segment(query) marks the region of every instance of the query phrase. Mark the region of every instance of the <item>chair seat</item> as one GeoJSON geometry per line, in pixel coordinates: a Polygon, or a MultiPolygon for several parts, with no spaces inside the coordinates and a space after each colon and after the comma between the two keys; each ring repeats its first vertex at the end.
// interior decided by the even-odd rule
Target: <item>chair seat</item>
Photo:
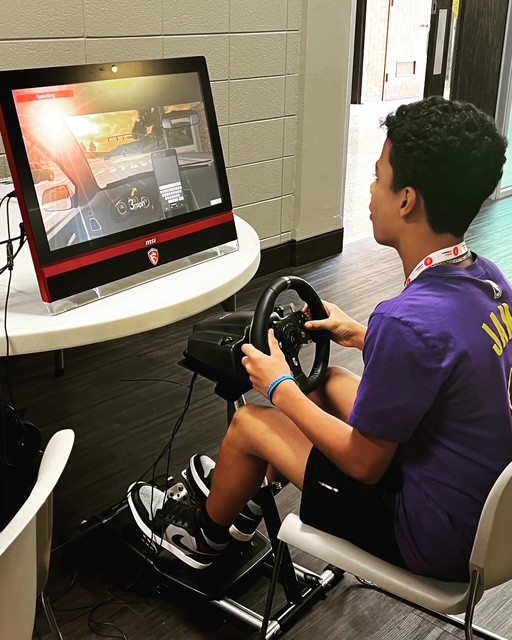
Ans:
{"type": "Polygon", "coordinates": [[[408,601],[412,601],[425,608],[445,614],[455,614],[465,611],[469,590],[469,583],[448,582],[420,576],[380,559],[343,539],[321,531],[303,523],[296,514],[289,514],[284,520],[279,532],[279,539],[347,572],[358,577],[371,582],[378,587],[408,601]]]}

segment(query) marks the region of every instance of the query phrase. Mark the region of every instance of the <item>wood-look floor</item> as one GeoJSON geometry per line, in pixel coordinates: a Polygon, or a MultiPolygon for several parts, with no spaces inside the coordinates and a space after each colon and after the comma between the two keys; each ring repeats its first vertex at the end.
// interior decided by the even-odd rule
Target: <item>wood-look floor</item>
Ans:
{"type": "MultiPolygon", "coordinates": [[[[9,376],[17,407],[27,409],[26,417],[41,428],[45,442],[56,430],[72,426],[77,436],[71,459],[55,494],[55,546],[77,537],[75,542],[53,553],[49,590],[65,640],[96,638],[87,623],[93,606],[111,600],[93,612],[92,618],[107,625],[95,627],[103,636],[136,640],[240,639],[250,637],[250,629],[189,593],[174,589],[158,596],[140,575],[140,565],[125,561],[122,552],[107,544],[98,529],[87,537],[80,534],[79,522],[92,519],[122,498],[127,486],[145,472],[166,443],[184,403],[191,374],[177,365],[194,321],[219,314],[220,307],[166,328],[123,339],[66,351],[65,377],[54,377],[52,353],[12,358],[9,364],[9,376]]],[[[355,640],[435,639],[462,638],[462,633],[446,627],[404,605],[362,587],[352,577],[346,577],[285,636],[301,640],[316,638],[355,640]]],[[[380,300],[401,291],[403,276],[396,254],[368,239],[348,245],[339,256],[293,270],[312,283],[323,298],[334,301],[362,322],[380,300]]],[[[189,412],[174,443],[170,470],[176,475],[194,451],[215,455],[226,426],[226,404],[213,394],[213,384],[198,378],[189,412]]],[[[508,277],[512,279],[512,200],[507,200],[486,206],[467,235],[471,249],[497,261],[508,277]]],[[[512,584],[489,593],[480,606],[477,622],[512,639],[512,584]]],[[[253,309],[261,291],[277,275],[290,274],[288,270],[250,282],[238,295],[238,309],[253,309]]],[[[262,612],[268,582],[260,580],[245,594],[243,601],[262,612]]],[[[361,360],[359,352],[333,349],[332,360],[361,372],[361,360]]],[[[298,492],[288,486],[277,498],[282,513],[297,508],[298,492]]],[[[50,637],[43,614],[37,614],[36,636],[44,640],[50,637]]],[[[301,563],[314,569],[322,566],[313,559],[301,556],[301,563]]]]}

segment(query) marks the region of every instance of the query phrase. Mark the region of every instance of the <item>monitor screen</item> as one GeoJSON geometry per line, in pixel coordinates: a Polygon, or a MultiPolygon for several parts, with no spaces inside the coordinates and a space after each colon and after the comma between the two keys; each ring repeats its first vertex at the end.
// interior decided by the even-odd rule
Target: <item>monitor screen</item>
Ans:
{"type": "Polygon", "coordinates": [[[0,126],[43,298],[47,303],[141,273],[144,280],[155,269],[155,277],[165,272],[160,268],[179,259],[236,240],[234,220],[206,63],[203,57],[186,58],[1,72],[2,89],[0,126]]]}

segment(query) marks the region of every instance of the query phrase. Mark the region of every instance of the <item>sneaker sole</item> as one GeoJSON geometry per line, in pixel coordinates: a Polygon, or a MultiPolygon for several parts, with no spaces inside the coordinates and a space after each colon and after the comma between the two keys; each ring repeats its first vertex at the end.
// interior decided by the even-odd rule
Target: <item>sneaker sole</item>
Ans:
{"type": "Polygon", "coordinates": [[[251,541],[255,534],[255,532],[248,534],[240,531],[234,525],[230,525],[229,532],[231,537],[240,542],[247,542],[251,541]]]}
{"type": "Polygon", "coordinates": [[[213,562],[202,563],[192,558],[178,547],[167,541],[154,532],[140,516],[133,500],[132,492],[138,483],[133,483],[128,489],[127,497],[131,512],[138,526],[146,536],[146,537],[174,555],[189,566],[195,569],[203,569],[209,567],[213,562]]]}

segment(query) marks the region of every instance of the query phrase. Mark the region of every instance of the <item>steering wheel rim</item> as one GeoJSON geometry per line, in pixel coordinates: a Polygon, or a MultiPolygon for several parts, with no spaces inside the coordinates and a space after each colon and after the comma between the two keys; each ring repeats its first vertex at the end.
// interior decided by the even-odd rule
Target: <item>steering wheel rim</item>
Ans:
{"type": "MultiPolygon", "coordinates": [[[[268,337],[268,330],[270,326],[270,320],[277,297],[283,292],[288,289],[296,291],[303,301],[307,304],[313,319],[323,319],[327,317],[327,313],[321,300],[314,288],[305,280],[296,276],[282,276],[269,285],[262,293],[256,306],[250,329],[249,339],[252,345],[264,353],[269,354],[268,337]]],[[[307,395],[319,386],[323,380],[327,371],[330,348],[330,336],[328,331],[323,330],[307,333],[316,344],[314,362],[310,374],[306,375],[297,359],[291,364],[286,353],[287,359],[295,379],[302,392],[307,395]]]]}

